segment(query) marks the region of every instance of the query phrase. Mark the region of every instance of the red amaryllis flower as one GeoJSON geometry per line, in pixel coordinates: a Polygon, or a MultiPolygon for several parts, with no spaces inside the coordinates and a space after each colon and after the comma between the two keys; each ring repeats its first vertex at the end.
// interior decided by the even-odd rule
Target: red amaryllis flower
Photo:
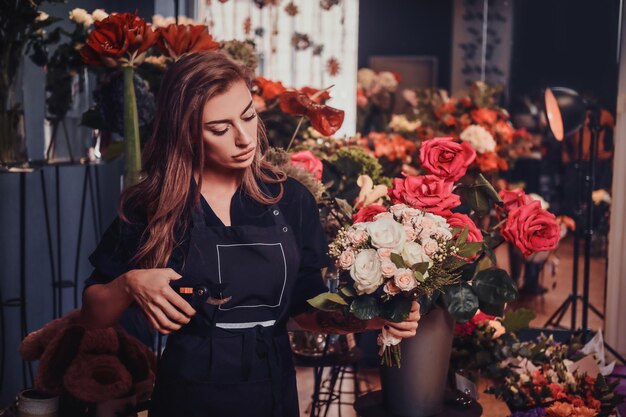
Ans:
{"type": "Polygon", "coordinates": [[[324,90],[323,92],[319,93],[320,90],[311,87],[305,86],[300,89],[300,93],[301,92],[305,94],[310,98],[317,103],[324,103],[328,100],[330,99],[330,95],[328,91],[324,90]],[[318,94],[315,98],[312,97],[318,94]]]}
{"type": "Polygon", "coordinates": [[[255,81],[260,90],[262,97],[266,100],[270,100],[275,98],[284,93],[286,89],[280,81],[277,82],[269,80],[263,77],[257,77],[255,81]]]}
{"type": "Polygon", "coordinates": [[[117,67],[121,60],[127,60],[132,65],[135,57],[143,53],[156,42],[156,34],[146,22],[134,13],[112,13],[105,19],[94,23],[95,29],[90,33],[85,45],[80,51],[81,56],[87,65],[117,67]]]}
{"type": "Polygon", "coordinates": [[[378,214],[383,213],[388,211],[384,206],[380,205],[370,205],[360,209],[358,212],[353,215],[353,222],[355,223],[372,221],[374,217],[378,214]]]}
{"type": "Polygon", "coordinates": [[[453,183],[442,179],[434,175],[427,175],[423,176],[408,176],[402,179],[398,178],[394,179],[393,187],[389,189],[389,195],[394,204],[403,203],[408,205],[414,208],[418,208],[437,215],[446,216],[450,215],[453,207],[460,205],[460,197],[452,193],[453,189],[453,183]]]}
{"type": "Polygon", "coordinates": [[[315,103],[305,94],[301,92],[293,90],[288,90],[280,96],[280,108],[287,114],[303,116],[307,117],[315,130],[326,136],[332,136],[341,126],[344,119],[344,111],[328,106],[315,103]]]}
{"type": "Polygon", "coordinates": [[[220,43],[216,42],[209,33],[206,25],[181,25],[171,24],[167,27],[158,29],[158,34],[157,47],[166,55],[174,59],[178,59],[183,54],[189,52],[208,51],[220,49],[220,43]]]}

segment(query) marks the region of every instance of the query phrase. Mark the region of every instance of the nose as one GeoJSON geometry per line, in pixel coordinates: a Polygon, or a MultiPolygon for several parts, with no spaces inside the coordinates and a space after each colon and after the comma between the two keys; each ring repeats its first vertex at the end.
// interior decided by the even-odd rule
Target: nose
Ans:
{"type": "Polygon", "coordinates": [[[256,135],[254,135],[244,126],[240,123],[237,123],[235,127],[236,128],[235,143],[239,147],[245,148],[253,144],[256,140],[256,135]]]}

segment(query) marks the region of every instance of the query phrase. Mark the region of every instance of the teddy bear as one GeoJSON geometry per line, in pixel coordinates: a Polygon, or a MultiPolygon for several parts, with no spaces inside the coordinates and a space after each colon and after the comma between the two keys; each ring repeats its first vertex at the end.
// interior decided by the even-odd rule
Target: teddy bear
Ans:
{"type": "Polygon", "coordinates": [[[152,391],[156,367],[156,355],[142,343],[126,332],[118,325],[106,328],[90,328],[84,325],[81,318],[80,309],[75,309],[62,317],[49,322],[40,329],[28,334],[20,344],[19,351],[24,360],[32,361],[39,360],[38,371],[34,382],[35,388],[56,395],[68,394],[77,399],[89,403],[98,403],[130,395],[134,392],[138,403],[148,399],[152,391]]]}

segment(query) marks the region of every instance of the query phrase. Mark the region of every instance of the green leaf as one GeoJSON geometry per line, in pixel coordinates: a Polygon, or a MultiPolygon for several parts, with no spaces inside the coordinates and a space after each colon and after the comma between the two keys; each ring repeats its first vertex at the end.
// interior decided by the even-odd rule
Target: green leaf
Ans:
{"type": "Polygon", "coordinates": [[[456,241],[456,245],[459,246],[460,246],[465,243],[469,232],[469,225],[466,225],[463,229],[459,235],[459,236],[456,241]]]}
{"type": "Polygon", "coordinates": [[[471,319],[475,314],[479,307],[479,301],[477,296],[467,284],[463,283],[463,284],[452,286],[447,289],[444,295],[444,302],[449,312],[457,322],[465,322],[471,319]]]}
{"type": "Polygon", "coordinates": [[[426,273],[430,265],[430,263],[428,262],[420,262],[422,263],[417,263],[412,266],[411,269],[414,271],[418,272],[423,275],[425,273],[426,273]]]}
{"type": "Polygon", "coordinates": [[[368,320],[380,316],[381,308],[378,299],[372,296],[361,296],[354,299],[350,305],[350,312],[356,317],[361,320],[368,320]]]}
{"type": "Polygon", "coordinates": [[[324,311],[334,311],[338,310],[347,305],[347,303],[340,295],[336,293],[329,293],[322,293],[315,297],[308,300],[307,301],[310,305],[319,310],[324,311]]]}
{"type": "Polygon", "coordinates": [[[410,312],[411,307],[412,303],[412,299],[402,296],[395,296],[390,300],[384,303],[383,303],[380,316],[387,320],[395,322],[400,322],[406,320],[410,312]]]}
{"type": "Polygon", "coordinates": [[[502,323],[506,330],[511,333],[515,333],[530,326],[530,322],[536,318],[536,314],[532,310],[526,309],[519,309],[512,311],[508,312],[503,318],[502,323]]]}
{"type": "Polygon", "coordinates": [[[506,271],[496,268],[490,268],[477,273],[473,281],[473,288],[476,294],[481,301],[490,304],[503,304],[517,299],[517,290],[515,284],[506,271]]]}
{"type": "Polygon", "coordinates": [[[458,257],[452,255],[448,255],[444,261],[442,267],[443,265],[444,270],[449,271],[454,271],[464,266],[467,262],[467,261],[458,257]]]}
{"type": "Polygon", "coordinates": [[[481,191],[491,200],[496,203],[500,203],[502,201],[497,192],[493,187],[489,181],[481,174],[479,174],[474,185],[480,187],[481,191]]]}
{"type": "Polygon", "coordinates": [[[418,271],[415,271],[414,274],[415,279],[419,282],[422,283],[426,282],[425,281],[424,275],[418,271]]]}
{"type": "Polygon", "coordinates": [[[402,256],[396,253],[391,253],[391,261],[395,264],[397,268],[407,268],[407,267],[402,256]]]}
{"type": "Polygon", "coordinates": [[[466,202],[470,207],[470,208],[481,216],[483,216],[489,213],[491,206],[488,198],[482,193],[480,188],[475,186],[459,186],[455,191],[455,193],[459,194],[464,202],[466,202]]]}
{"type": "Polygon", "coordinates": [[[352,286],[345,286],[340,289],[340,292],[344,295],[348,297],[353,297],[357,296],[356,292],[352,286]]]}
{"type": "Polygon", "coordinates": [[[463,257],[468,258],[472,257],[476,255],[482,250],[483,246],[483,242],[466,242],[459,246],[458,255],[463,257]]]}

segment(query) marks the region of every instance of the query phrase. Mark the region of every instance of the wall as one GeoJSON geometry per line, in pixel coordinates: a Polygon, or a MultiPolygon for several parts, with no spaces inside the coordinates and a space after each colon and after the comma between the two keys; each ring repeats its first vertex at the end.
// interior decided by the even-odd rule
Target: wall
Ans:
{"type": "MultiPolygon", "coordinates": [[[[27,331],[34,331],[53,318],[51,273],[45,227],[41,181],[41,172],[25,174],[26,198],[25,210],[26,234],[25,268],[27,304],[27,331]]],[[[4,301],[19,296],[20,259],[19,224],[20,215],[19,192],[19,174],[0,174],[0,298],[4,301]]],[[[63,280],[73,280],[78,233],[78,223],[84,171],[83,167],[68,166],[59,168],[62,238],[61,244],[63,280]]],[[[0,409],[13,400],[17,391],[23,387],[22,366],[17,349],[21,340],[18,308],[3,308],[5,351],[0,352],[0,378],[0,409]]],[[[30,159],[42,159],[44,151],[43,136],[44,99],[44,74],[42,69],[35,66],[27,59],[24,75],[24,89],[27,137],[27,144],[30,159]]],[[[143,18],[150,19],[155,10],[153,0],[69,0],[67,4],[57,5],[44,5],[43,10],[54,16],[65,17],[72,8],[81,7],[91,11],[96,8],[103,8],[108,11],[138,11],[143,18]]],[[[119,160],[98,168],[100,186],[102,222],[106,226],[113,220],[120,188],[119,184],[123,161],[119,160]]],[[[92,271],[86,256],[95,248],[98,238],[93,227],[91,207],[87,204],[78,273],[80,284],[92,271]]],[[[56,216],[55,203],[55,169],[47,166],[43,171],[47,185],[48,199],[53,228],[56,216]]],[[[63,299],[64,313],[74,308],[73,289],[65,289],[63,299]]],[[[53,234],[53,249],[57,254],[56,234],[53,234]]],[[[79,289],[79,306],[82,284],[79,289]]]]}

